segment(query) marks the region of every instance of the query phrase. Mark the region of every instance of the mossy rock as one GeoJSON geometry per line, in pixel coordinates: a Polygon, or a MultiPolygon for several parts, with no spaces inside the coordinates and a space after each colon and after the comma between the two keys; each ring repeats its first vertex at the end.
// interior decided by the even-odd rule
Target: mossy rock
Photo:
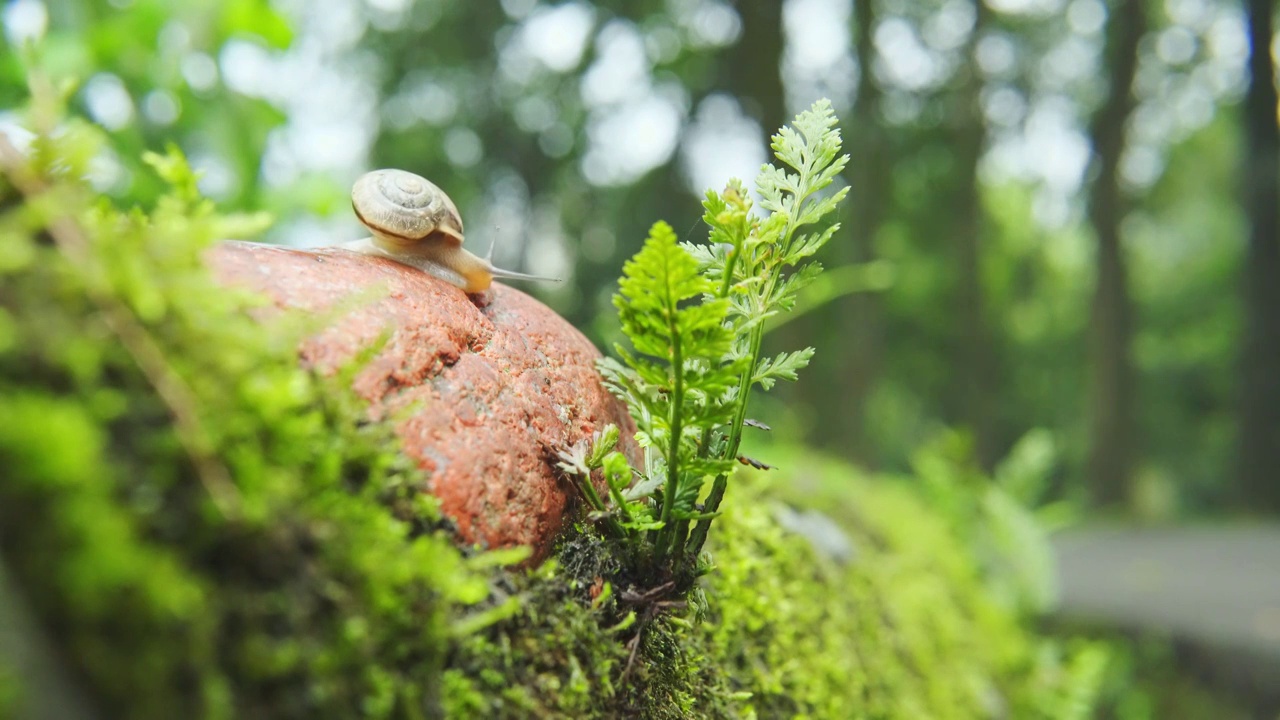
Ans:
{"type": "Polygon", "coordinates": [[[796,461],[791,472],[767,479],[760,473],[741,473],[732,487],[732,503],[718,522],[712,551],[717,569],[702,580],[686,612],[658,616],[644,631],[642,662],[619,684],[629,657],[619,641],[635,636],[635,624],[619,631],[608,626],[621,614],[610,601],[592,611],[587,591],[610,566],[587,536],[575,536],[561,546],[559,567],[540,571],[521,585],[526,601],[518,615],[463,640],[446,671],[446,699],[453,707],[487,717],[753,717],[914,718],[1043,717],[1040,707],[1058,702],[1070,683],[1064,668],[1036,655],[1042,641],[987,593],[967,548],[913,490],[897,483],[869,479],[838,462],[774,450],[796,461]]]}
{"type": "Polygon", "coordinates": [[[179,157],[153,159],[175,188],[150,215],[114,211],[79,182],[100,141],[97,131],[70,120],[53,139],[35,139],[29,168],[7,168],[24,186],[0,185],[0,556],[0,592],[10,617],[31,619],[13,632],[30,642],[0,642],[0,696],[19,717],[61,716],[54,708],[68,695],[105,717],[411,717],[435,706],[453,609],[486,598],[490,570],[473,570],[451,539],[415,468],[398,455],[390,428],[366,421],[363,408],[346,389],[351,377],[321,378],[299,370],[295,350],[309,320],[263,325],[250,317],[260,300],[216,285],[202,264],[200,252],[223,233],[258,225],[247,218],[220,218],[196,192],[194,178],[179,157]],[[28,650],[52,660],[40,666],[27,662],[28,650]]]}
{"type": "Polygon", "coordinates": [[[776,447],[770,458],[788,470],[737,476],[709,546],[715,565],[688,598],[662,598],[663,605],[629,599],[608,546],[583,527],[568,531],[553,561],[531,570],[510,569],[519,556],[460,548],[386,424],[371,422],[347,388],[358,365],[327,379],[299,370],[294,350],[317,318],[265,324],[252,318],[257,299],[215,285],[199,260],[210,241],[254,224],[216,216],[178,157],[152,159],[175,189],[150,215],[112,210],[79,183],[98,142],[96,131],[70,121],[54,141],[37,137],[30,172],[39,186],[0,186],[0,629],[0,717],[241,718],[599,717],[1066,718],[1087,716],[1106,661],[1097,645],[1066,643],[1036,634],[1028,617],[992,592],[959,525],[930,507],[909,484],[862,476],[845,465],[776,447]]]}

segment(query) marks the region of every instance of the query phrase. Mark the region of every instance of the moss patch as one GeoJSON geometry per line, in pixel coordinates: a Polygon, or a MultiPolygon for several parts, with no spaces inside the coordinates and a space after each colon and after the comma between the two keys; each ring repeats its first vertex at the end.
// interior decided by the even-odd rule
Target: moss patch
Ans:
{"type": "Polygon", "coordinates": [[[294,347],[304,329],[298,324],[264,326],[249,317],[257,300],[216,286],[200,264],[199,250],[234,225],[196,196],[193,178],[178,158],[157,159],[156,165],[176,186],[151,215],[110,210],[77,182],[97,147],[97,132],[72,122],[53,141],[37,138],[30,166],[8,168],[22,185],[0,187],[0,408],[0,555],[19,602],[30,609],[56,655],[92,704],[110,717],[415,717],[434,713],[449,610],[486,596],[485,577],[471,570],[450,541],[417,472],[394,452],[394,437],[385,425],[371,423],[346,388],[349,378],[318,379],[298,369],[294,347]]]}
{"type": "Polygon", "coordinates": [[[1073,699],[1088,713],[1100,682],[1106,656],[1095,643],[1070,648],[1033,632],[1030,622],[994,601],[964,543],[912,490],[900,484],[862,477],[844,464],[808,459],[787,475],[739,474],[713,545],[716,569],[704,578],[687,608],[660,616],[645,627],[634,668],[622,681],[628,658],[624,645],[641,626],[627,617],[640,609],[598,591],[613,570],[603,543],[578,534],[558,551],[559,565],[524,576],[509,589],[523,599],[518,614],[468,638],[454,649],[447,672],[446,704],[456,716],[521,717],[788,717],[877,718],[1072,717],[1073,699]],[[802,528],[824,522],[827,538],[802,528]],[[819,506],[826,515],[804,515],[819,506]]]}
{"type": "Polygon", "coordinates": [[[688,598],[643,599],[645,588],[628,588],[606,544],[581,528],[565,537],[554,562],[524,573],[502,568],[512,557],[457,549],[416,471],[402,459],[387,423],[372,422],[348,390],[352,372],[326,380],[298,370],[294,349],[306,329],[298,320],[268,326],[251,319],[257,300],[214,285],[199,261],[201,248],[245,223],[216,216],[177,157],[154,163],[176,188],[151,214],[113,211],[78,182],[97,149],[97,131],[69,122],[54,141],[38,138],[22,189],[0,185],[0,578],[0,600],[22,606],[59,671],[33,681],[0,642],[0,716],[21,716],[42,699],[29,694],[67,683],[100,715],[125,718],[224,717],[572,717],[1087,718],[1109,663],[1101,644],[1041,636],[1018,604],[999,601],[953,513],[939,513],[904,484],[863,477],[845,466],[800,453],[776,461],[790,471],[737,476],[709,546],[716,565],[688,598]]]}
{"type": "Polygon", "coordinates": [[[938,718],[996,717],[1016,708],[1012,717],[1034,717],[1025,711],[1027,694],[1034,694],[1032,652],[1037,639],[1012,613],[993,604],[960,537],[903,485],[861,477],[846,466],[797,453],[782,463],[792,470],[765,485],[762,478],[741,477],[715,551],[718,572],[708,582],[714,618],[704,632],[713,653],[729,662],[737,683],[751,693],[763,716],[938,718]]]}

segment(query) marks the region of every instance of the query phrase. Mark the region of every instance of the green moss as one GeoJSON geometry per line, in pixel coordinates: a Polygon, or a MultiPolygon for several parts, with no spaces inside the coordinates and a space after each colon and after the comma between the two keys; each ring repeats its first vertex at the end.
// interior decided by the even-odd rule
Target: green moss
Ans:
{"type": "Polygon", "coordinates": [[[94,705],[111,717],[417,717],[434,714],[450,610],[485,597],[485,580],[449,542],[434,503],[419,491],[423,478],[397,453],[389,426],[367,422],[344,377],[321,379],[299,369],[294,348],[302,330],[298,321],[258,322],[247,312],[261,301],[216,286],[200,262],[201,249],[232,225],[196,196],[186,166],[172,157],[157,164],[178,188],[149,216],[102,207],[80,184],[69,182],[95,147],[95,132],[72,122],[56,141],[38,140],[23,204],[12,186],[1,189],[0,306],[5,319],[0,356],[0,554],[21,600],[94,705]]]}
{"type": "MultiPolygon", "coordinates": [[[[716,565],[687,599],[629,585],[612,548],[590,532],[569,532],[551,563],[525,572],[502,569],[514,556],[459,551],[386,422],[373,422],[349,391],[350,373],[326,380],[298,369],[295,352],[303,321],[252,319],[257,300],[215,285],[199,261],[202,249],[235,226],[196,197],[193,178],[175,157],[156,163],[177,189],[149,215],[113,211],[74,181],[95,151],[95,132],[74,123],[62,126],[57,142],[39,140],[30,167],[49,188],[0,188],[0,602],[27,608],[29,628],[59,668],[47,678],[18,677],[9,645],[0,641],[0,717],[22,717],[33,692],[70,685],[100,715],[125,718],[224,717],[809,717],[850,718],[1087,717],[1099,692],[1127,717],[1143,717],[1141,703],[1116,690],[1106,645],[1041,636],[1022,603],[994,590],[988,564],[970,543],[982,504],[966,494],[943,510],[903,483],[862,476],[844,465],[778,449],[770,457],[789,471],[735,476],[710,549],[716,565]],[[823,517],[834,522],[825,536],[812,533],[823,517]]],[[[929,478],[956,472],[937,465],[929,478]]]]}
{"type": "Polygon", "coordinates": [[[445,705],[453,717],[625,717],[968,718],[1001,717],[1082,720],[1104,713],[1133,720],[1203,716],[1209,710],[1234,718],[1235,707],[1191,685],[1166,663],[1153,681],[1126,642],[1044,634],[1025,600],[1007,593],[1008,577],[994,570],[995,557],[979,557],[968,534],[975,523],[1002,521],[977,515],[984,507],[1007,516],[1010,506],[959,501],[946,515],[931,508],[912,481],[868,476],[846,465],[798,449],[772,448],[769,455],[789,470],[738,474],[713,547],[716,569],[704,577],[688,608],[660,616],[646,626],[634,667],[625,677],[626,647],[641,623],[628,621],[630,610],[643,615],[642,607],[618,602],[619,592],[603,593],[602,577],[620,578],[607,546],[592,535],[575,534],[558,549],[558,564],[508,579],[505,590],[522,599],[517,613],[456,644],[447,663],[445,705]],[[1162,687],[1186,697],[1185,707],[1159,700],[1162,687]],[[1132,676],[1145,683],[1135,688],[1126,684],[1132,676]]]}
{"type": "Polygon", "coordinates": [[[682,618],[661,617],[650,623],[639,622],[635,614],[644,612],[620,602],[611,585],[607,590],[603,579],[619,572],[613,549],[591,533],[572,533],[560,547],[555,560],[527,574],[504,577],[503,591],[520,598],[519,609],[512,616],[477,633],[461,637],[452,650],[445,675],[445,704],[448,717],[594,718],[637,717],[664,719],[738,716],[727,679],[689,633],[687,624],[682,618]],[[627,644],[642,624],[641,647],[629,672],[630,652],[627,644]]]}
{"type": "Polygon", "coordinates": [[[876,718],[1070,717],[1068,697],[1080,697],[1089,709],[1101,676],[1071,672],[1070,664],[1083,657],[1101,674],[1107,657],[1093,644],[1071,651],[1033,632],[1030,622],[995,602],[966,546],[947,522],[926,508],[919,495],[902,484],[864,477],[842,464],[795,453],[792,472],[768,480],[761,474],[740,473],[713,548],[716,569],[704,578],[688,609],[659,617],[646,626],[636,664],[625,681],[620,680],[628,659],[621,646],[643,624],[625,622],[628,611],[645,612],[613,598],[592,606],[589,589],[616,571],[604,544],[579,535],[559,550],[560,567],[525,576],[513,589],[523,600],[520,613],[465,640],[451,656],[445,703],[456,716],[523,717],[787,717],[876,718]],[[797,513],[821,507],[834,535],[813,538],[797,530],[815,521],[797,513]]]}
{"type": "MultiPolygon", "coordinates": [[[[1024,668],[1031,638],[1011,614],[993,606],[960,539],[903,486],[858,476],[846,466],[796,455],[783,463],[792,468],[787,479],[775,480],[776,491],[749,481],[735,488],[735,502],[748,508],[730,515],[716,557],[718,568],[712,592],[720,617],[711,634],[711,641],[740,668],[761,709],[770,715],[791,711],[821,717],[981,717],[1009,704],[1026,678],[1024,668]],[[798,508],[820,508],[843,529],[851,556],[843,563],[817,552],[811,540],[779,526],[779,500],[789,494],[798,508]]],[[[791,525],[807,522],[802,514],[791,525]]]]}
{"type": "MultiPolygon", "coordinates": [[[[6,342],[0,343],[0,461],[9,473],[0,488],[0,550],[25,602],[95,706],[120,717],[343,716],[570,717],[970,717],[1036,705],[1035,639],[1016,615],[991,602],[970,556],[947,524],[901,487],[857,479],[841,465],[803,463],[771,488],[746,474],[736,481],[712,551],[718,565],[684,608],[625,598],[651,589],[628,587],[606,545],[588,533],[569,536],[554,563],[527,574],[472,568],[439,531],[439,518],[385,424],[371,423],[346,389],[349,376],[325,380],[298,370],[293,348],[304,329],[295,321],[262,324],[247,313],[257,301],[216,286],[202,269],[198,254],[226,225],[196,196],[180,162],[157,163],[179,189],[148,217],[101,208],[81,187],[65,182],[22,206],[10,201],[0,262],[6,342]],[[825,555],[779,520],[800,478],[826,478],[803,493],[841,520],[854,554],[843,562],[825,555]],[[53,217],[73,218],[83,238],[52,237],[47,229],[53,217]]],[[[88,158],[75,132],[36,157],[88,158]]]]}

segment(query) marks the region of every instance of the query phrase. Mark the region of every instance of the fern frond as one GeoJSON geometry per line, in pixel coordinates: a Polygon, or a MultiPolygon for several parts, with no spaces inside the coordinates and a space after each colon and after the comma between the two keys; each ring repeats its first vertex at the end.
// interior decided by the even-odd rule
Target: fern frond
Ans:
{"type": "Polygon", "coordinates": [[[752,387],[768,390],[779,380],[795,380],[814,354],[812,347],[763,359],[760,348],[766,319],[794,308],[796,292],[821,273],[821,265],[807,260],[838,232],[838,224],[817,228],[845,198],[847,187],[823,195],[847,162],[829,101],[817,102],[771,139],[780,166],[764,165],[755,183],[765,217],[757,217],[749,194],[741,181],[731,181],[722,192],[708,192],[703,201],[703,219],[709,229],[707,244],[680,244],[669,224],[655,223],[641,251],[625,264],[614,303],[630,347],[618,346],[619,361],[605,360],[599,364],[607,386],[627,404],[637,425],[637,442],[650,450],[650,461],[633,487],[616,490],[615,504],[633,508],[623,528],[647,531],[649,558],[640,561],[649,567],[666,565],[665,575],[689,577],[734,466],[752,387]],[[704,508],[697,504],[708,479],[715,478],[704,508]]]}

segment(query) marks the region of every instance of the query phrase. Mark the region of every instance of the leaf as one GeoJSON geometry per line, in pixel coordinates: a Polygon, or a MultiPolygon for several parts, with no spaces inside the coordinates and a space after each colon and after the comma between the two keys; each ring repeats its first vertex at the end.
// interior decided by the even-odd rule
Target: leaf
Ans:
{"type": "Polygon", "coordinates": [[[623,492],[623,496],[628,500],[635,500],[651,496],[662,484],[662,478],[656,478],[647,479],[632,486],[623,492]]]}
{"type": "Polygon", "coordinates": [[[796,352],[780,354],[772,359],[761,362],[753,378],[753,382],[759,384],[766,390],[770,389],[778,379],[793,381],[797,380],[797,372],[807,366],[815,351],[810,347],[796,352]]]}
{"type": "Polygon", "coordinates": [[[568,475],[587,476],[590,472],[585,454],[586,450],[584,442],[579,442],[557,453],[558,460],[557,466],[568,475]]]}
{"type": "Polygon", "coordinates": [[[803,265],[795,272],[788,276],[778,288],[770,300],[772,304],[782,311],[789,311],[794,307],[795,298],[799,291],[812,283],[823,270],[823,266],[815,261],[803,265]]]}
{"type": "Polygon", "coordinates": [[[782,169],[769,165],[764,165],[756,181],[757,190],[762,198],[761,206],[771,212],[789,214],[788,199],[799,193],[798,176],[789,174],[782,169]]]}
{"type": "Polygon", "coordinates": [[[700,269],[704,270],[720,262],[723,262],[722,254],[716,246],[712,245],[704,245],[689,243],[681,243],[681,247],[687,251],[695,260],[698,264],[700,269]]]}
{"type": "Polygon", "coordinates": [[[793,265],[798,263],[798,261],[813,254],[829,241],[829,240],[839,228],[839,224],[835,223],[822,232],[803,235],[794,243],[784,262],[793,265]]]}
{"type": "Polygon", "coordinates": [[[676,513],[689,513],[695,511],[698,498],[701,491],[701,483],[688,481],[687,477],[677,492],[675,500],[676,504],[675,509],[676,513]]]}
{"type": "Polygon", "coordinates": [[[621,452],[613,451],[604,457],[601,464],[607,481],[610,487],[616,490],[624,490],[632,484],[632,472],[625,456],[621,452]]]}
{"type": "Polygon", "coordinates": [[[147,152],[142,155],[143,162],[152,167],[160,178],[170,185],[174,194],[185,204],[193,204],[200,200],[201,196],[197,186],[199,176],[190,166],[184,155],[177,145],[171,143],[167,145],[165,154],[147,152]]]}
{"type": "Polygon", "coordinates": [[[847,186],[823,193],[838,177],[848,158],[840,154],[841,138],[828,100],[815,104],[771,138],[778,165],[764,165],[755,181],[765,218],[754,215],[751,198],[741,181],[731,180],[721,192],[707,191],[702,204],[708,242],[681,244],[668,224],[655,223],[640,251],[625,264],[614,302],[628,346],[617,346],[618,360],[602,360],[598,366],[610,391],[625,401],[637,427],[636,440],[646,451],[646,466],[635,483],[623,457],[615,452],[607,456],[609,484],[629,515],[623,527],[649,533],[647,545],[661,562],[683,563],[698,555],[709,521],[716,516],[725,480],[740,461],[761,468],[768,466],[736,453],[751,388],[769,389],[779,380],[794,380],[814,355],[812,347],[763,359],[758,355],[766,319],[794,308],[797,292],[815,279],[823,267],[807,259],[833,238],[840,226],[818,227],[848,194],[847,186]],[[708,479],[716,479],[705,510],[697,505],[708,479]],[[672,524],[672,520],[699,521],[691,533],[686,523],[672,524]]]}
{"type": "Polygon", "coordinates": [[[603,466],[605,457],[611,454],[618,441],[621,433],[615,424],[609,423],[601,430],[593,434],[591,450],[587,457],[587,466],[593,469],[603,466]]]}
{"type": "MultiPolygon", "coordinates": [[[[712,284],[700,274],[697,260],[676,242],[676,235],[668,224],[659,221],[651,229],[649,237],[641,251],[624,265],[624,275],[619,284],[619,293],[614,296],[614,305],[618,308],[623,331],[638,352],[667,360],[672,358],[682,330],[680,303],[708,292],[712,284]]],[[[694,312],[690,317],[695,326],[688,331],[695,331],[701,316],[694,312]]]]}
{"type": "Polygon", "coordinates": [[[840,148],[841,141],[839,131],[835,128],[837,120],[828,99],[824,98],[814,103],[809,109],[800,113],[793,122],[794,129],[784,128],[773,137],[773,147],[779,159],[800,170],[810,170],[831,164],[840,148]]]}
{"type": "Polygon", "coordinates": [[[835,210],[839,203],[843,201],[849,190],[847,186],[823,198],[808,205],[796,220],[796,225],[814,224],[835,210]]]}

